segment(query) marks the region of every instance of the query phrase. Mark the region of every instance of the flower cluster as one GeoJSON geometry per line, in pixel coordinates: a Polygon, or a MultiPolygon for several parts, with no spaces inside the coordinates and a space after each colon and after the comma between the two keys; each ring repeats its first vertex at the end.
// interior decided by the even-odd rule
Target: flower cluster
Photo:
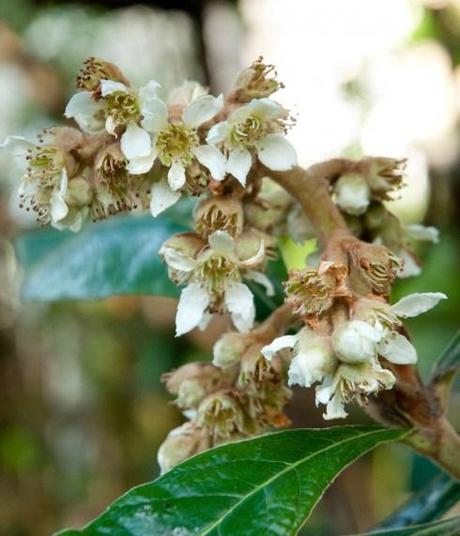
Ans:
{"type": "Polygon", "coordinates": [[[447,296],[440,293],[413,294],[390,306],[390,288],[396,276],[414,275],[420,271],[411,247],[414,240],[439,240],[436,228],[403,224],[384,206],[402,186],[405,162],[390,158],[370,157],[355,161],[336,159],[305,170],[296,167],[297,154],[285,135],[294,122],[288,110],[271,97],[282,86],[273,67],[259,59],[241,73],[227,95],[213,96],[197,82],[188,81],[166,94],[154,79],[136,89],[114,64],[90,57],[77,77],[78,92],[70,99],[64,115],[76,125],[46,129],[35,144],[19,136],[9,136],[1,147],[22,158],[26,169],[19,188],[20,204],[35,213],[38,223],[77,232],[88,218],[99,220],[123,211],[149,210],[155,218],[185,195],[199,197],[193,213],[193,229],[168,238],[159,250],[171,280],[182,288],[176,316],[176,336],[206,326],[213,314],[229,314],[236,330],[223,335],[214,346],[213,363],[190,363],[165,376],[166,386],[188,421],[170,433],[157,454],[163,472],[193,454],[220,443],[288,424],[284,409],[292,393],[286,385],[316,386],[316,403],[326,406],[324,419],[346,417],[345,403],[355,401],[362,405],[383,389],[391,389],[397,380],[397,366],[414,364],[418,359],[401,320],[427,311],[447,296]],[[267,263],[278,255],[276,237],[286,233],[300,242],[316,232],[325,243],[311,266],[291,271],[283,285],[287,302],[256,328],[252,284],[261,285],[269,297],[275,292],[267,273],[267,263]],[[285,334],[297,324],[303,325],[295,334],[285,334]],[[312,196],[306,200],[302,187],[312,196]]]}
{"type": "Polygon", "coordinates": [[[288,373],[288,384],[309,387],[316,383],[316,404],[326,404],[325,420],[347,417],[344,405],[354,399],[361,405],[366,403],[369,396],[377,393],[382,389],[391,389],[397,379],[387,364],[405,365],[414,364],[417,360],[416,351],[408,339],[402,332],[401,318],[414,317],[430,309],[447,296],[441,293],[422,293],[409,295],[391,306],[377,295],[355,296],[347,285],[350,274],[344,265],[323,261],[317,270],[296,271],[292,272],[286,285],[288,303],[296,314],[305,321],[305,326],[295,335],[285,335],[277,338],[261,350],[269,362],[282,350],[288,348],[293,351],[288,373]]]}
{"type": "Polygon", "coordinates": [[[171,431],[158,451],[158,462],[163,472],[192,455],[213,446],[232,440],[249,436],[274,428],[286,425],[290,422],[282,410],[292,394],[285,385],[284,370],[279,359],[275,358],[269,363],[262,357],[261,350],[263,343],[253,336],[230,332],[223,335],[214,346],[213,364],[190,363],[164,376],[168,392],[176,396],[175,403],[189,420],[183,425],[171,431]]]}
{"type": "Polygon", "coordinates": [[[101,219],[122,211],[150,208],[152,215],[156,216],[176,202],[183,193],[197,195],[209,193],[220,183],[223,188],[235,189],[234,181],[243,188],[250,185],[248,179],[251,169],[259,162],[272,170],[286,170],[296,164],[295,150],[284,136],[293,122],[288,111],[269,96],[282,86],[273,77],[273,69],[259,59],[241,74],[229,95],[212,96],[198,83],[189,81],[174,89],[164,98],[161,86],[152,79],[142,88],[134,88],[116,66],[100,59],[89,58],[77,78],[78,92],[72,96],[65,110],[65,117],[74,120],[79,128],[61,127],[48,130],[34,143],[17,136],[10,136],[1,146],[17,156],[22,156],[27,163],[27,172],[22,181],[20,192],[22,204],[36,212],[39,223],[78,231],[86,218],[101,219]]]}

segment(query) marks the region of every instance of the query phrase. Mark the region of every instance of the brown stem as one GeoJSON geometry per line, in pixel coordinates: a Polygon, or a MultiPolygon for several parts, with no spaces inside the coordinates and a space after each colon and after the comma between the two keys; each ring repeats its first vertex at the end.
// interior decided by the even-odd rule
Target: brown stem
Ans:
{"type": "Polygon", "coordinates": [[[337,207],[332,201],[329,192],[329,182],[330,178],[347,169],[349,165],[349,160],[337,159],[318,164],[307,170],[296,166],[290,170],[282,172],[275,172],[268,170],[264,170],[266,174],[272,178],[287,190],[293,197],[297,199],[314,227],[322,244],[326,245],[331,237],[339,231],[346,235],[351,235],[345,221],[337,207]]]}
{"type": "Polygon", "coordinates": [[[288,329],[295,321],[290,309],[287,304],[283,304],[272,312],[257,329],[253,330],[252,334],[257,339],[263,342],[270,342],[275,338],[285,333],[288,329]]]}

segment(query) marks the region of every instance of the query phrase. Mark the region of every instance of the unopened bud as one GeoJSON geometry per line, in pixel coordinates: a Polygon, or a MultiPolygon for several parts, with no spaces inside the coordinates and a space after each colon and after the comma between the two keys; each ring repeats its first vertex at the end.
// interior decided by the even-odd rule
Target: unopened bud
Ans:
{"type": "Polygon", "coordinates": [[[335,203],[345,212],[352,215],[360,215],[364,213],[369,205],[370,201],[370,188],[366,180],[362,175],[356,174],[346,174],[341,176],[335,184],[333,190],[335,203]]]}
{"type": "Polygon", "coordinates": [[[283,188],[270,178],[264,177],[261,185],[261,189],[257,196],[253,201],[244,204],[246,223],[266,232],[271,231],[277,226],[284,222],[293,203],[293,199],[283,188]]]}
{"type": "Polygon", "coordinates": [[[242,355],[248,344],[245,335],[234,332],[224,334],[214,345],[213,350],[213,365],[224,369],[232,366],[240,362],[242,355]]]}
{"type": "Polygon", "coordinates": [[[176,404],[183,409],[192,408],[196,408],[207,395],[215,391],[228,384],[228,379],[219,368],[207,363],[190,363],[162,376],[168,391],[172,394],[177,395],[176,404]]]}
{"type": "Polygon", "coordinates": [[[169,471],[173,467],[193,455],[205,450],[211,446],[209,439],[204,431],[199,428],[196,424],[188,422],[181,426],[172,430],[160,447],[158,451],[157,459],[162,473],[169,471]]]}
{"type": "Polygon", "coordinates": [[[351,364],[357,364],[367,362],[377,356],[377,346],[380,341],[382,336],[381,332],[366,322],[359,320],[352,320],[344,323],[334,330],[332,337],[332,345],[337,358],[346,363],[351,364]]]}
{"type": "Polygon", "coordinates": [[[68,205],[75,206],[85,206],[90,204],[93,196],[93,192],[91,186],[88,181],[81,177],[77,177],[70,180],[68,184],[68,188],[65,196],[65,200],[68,205]]]}

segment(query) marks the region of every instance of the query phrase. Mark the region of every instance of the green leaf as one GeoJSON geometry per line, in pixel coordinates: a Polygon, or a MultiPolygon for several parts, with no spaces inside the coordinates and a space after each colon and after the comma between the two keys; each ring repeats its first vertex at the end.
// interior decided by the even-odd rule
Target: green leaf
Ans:
{"type": "Polygon", "coordinates": [[[458,516],[447,520],[431,523],[414,525],[410,527],[395,529],[390,529],[381,531],[366,533],[358,536],[458,536],[460,533],[460,516],[458,516]]]}
{"type": "Polygon", "coordinates": [[[24,272],[21,292],[23,299],[47,301],[59,300],[68,298],[89,299],[125,294],[149,294],[171,296],[178,296],[179,289],[169,281],[166,268],[158,254],[158,250],[162,243],[174,233],[184,231],[184,227],[165,218],[154,219],[150,216],[135,217],[131,216],[123,216],[85,226],[80,233],[61,232],[53,229],[33,232],[22,236],[16,241],[16,249],[19,260],[24,272]]]}
{"type": "Polygon", "coordinates": [[[448,345],[435,365],[432,373],[431,382],[434,383],[438,383],[446,381],[449,382],[455,374],[460,369],[460,331],[458,331],[448,345]]]}
{"type": "Polygon", "coordinates": [[[287,270],[296,269],[304,269],[306,265],[306,258],[314,252],[317,248],[317,241],[315,238],[307,240],[302,243],[298,243],[288,236],[283,236],[278,239],[279,248],[287,270]]]}
{"type": "Polygon", "coordinates": [[[460,482],[455,480],[445,473],[440,473],[431,481],[406,502],[405,504],[389,517],[382,522],[377,528],[382,529],[406,527],[410,525],[430,522],[438,519],[460,500],[460,482]]]}
{"type": "Polygon", "coordinates": [[[301,429],[284,431],[217,447],[188,460],[153,482],[133,489],[116,501],[98,518],[80,531],[63,531],[60,535],[98,536],[102,535],[121,536],[180,535],[247,536],[294,535],[305,521],[328,486],[344,468],[365,452],[383,442],[402,438],[407,432],[375,426],[347,426],[325,429],[301,429]]]}

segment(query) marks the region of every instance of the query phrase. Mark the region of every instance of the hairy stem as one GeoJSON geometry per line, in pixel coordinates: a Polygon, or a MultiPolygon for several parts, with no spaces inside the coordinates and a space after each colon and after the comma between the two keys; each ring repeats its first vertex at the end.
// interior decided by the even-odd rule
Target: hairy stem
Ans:
{"type": "Polygon", "coordinates": [[[266,170],[266,174],[272,178],[288,191],[293,197],[297,199],[314,227],[322,244],[326,246],[330,238],[336,235],[338,231],[345,235],[351,235],[345,221],[337,207],[332,201],[329,192],[329,180],[349,168],[349,160],[335,159],[314,166],[306,170],[300,167],[295,167],[290,170],[282,172],[275,172],[266,170]]]}
{"type": "MultiPolygon", "coordinates": [[[[434,387],[423,385],[414,366],[389,366],[397,378],[396,387],[391,391],[382,391],[378,397],[373,398],[366,411],[377,421],[387,425],[413,428],[405,442],[420,453],[431,458],[454,477],[460,480],[460,437],[445,417],[446,409],[434,387]]],[[[313,226],[324,249],[324,258],[344,263],[353,247],[367,248],[366,257],[383,253],[353,236],[340,212],[332,200],[329,191],[330,184],[342,174],[352,170],[357,164],[349,160],[339,158],[317,164],[305,170],[297,166],[288,171],[278,172],[262,169],[263,173],[271,177],[289,192],[300,204],[313,226]]],[[[287,315],[281,307],[259,329],[270,334],[274,331],[280,334],[287,315]],[[281,320],[277,325],[278,315],[281,320]]]]}

